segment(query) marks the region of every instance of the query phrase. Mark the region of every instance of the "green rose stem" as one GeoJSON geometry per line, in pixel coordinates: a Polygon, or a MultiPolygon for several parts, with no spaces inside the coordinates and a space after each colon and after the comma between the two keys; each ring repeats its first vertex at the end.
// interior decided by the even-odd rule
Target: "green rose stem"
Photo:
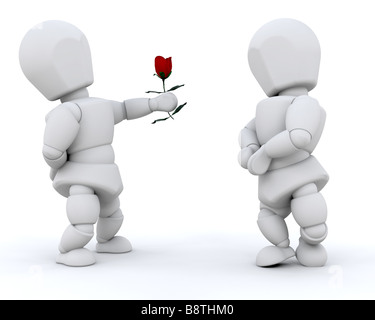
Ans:
{"type": "MultiPolygon", "coordinates": [[[[181,85],[174,86],[168,90],[166,90],[165,81],[171,74],[172,72],[172,58],[170,57],[165,59],[165,58],[161,56],[157,56],[156,58],[155,56],[155,69],[156,73],[154,73],[154,76],[158,76],[163,82],[163,90],[162,92],[158,91],[148,91],[145,93],[154,93],[161,94],[176,90],[177,89],[184,86],[184,85],[185,84],[181,85]]],[[[170,118],[173,120],[175,120],[173,116],[179,112],[184,108],[187,103],[185,101],[185,103],[179,106],[173,112],[166,112],[168,113],[168,117],[155,120],[155,121],[151,123],[154,124],[160,121],[164,121],[170,118]]]]}
{"type": "MultiPolygon", "coordinates": [[[[165,86],[165,79],[162,79],[163,83],[163,89],[164,93],[166,93],[165,86]]],[[[171,112],[168,112],[169,117],[173,120],[174,120],[173,116],[169,113],[171,112]]]]}

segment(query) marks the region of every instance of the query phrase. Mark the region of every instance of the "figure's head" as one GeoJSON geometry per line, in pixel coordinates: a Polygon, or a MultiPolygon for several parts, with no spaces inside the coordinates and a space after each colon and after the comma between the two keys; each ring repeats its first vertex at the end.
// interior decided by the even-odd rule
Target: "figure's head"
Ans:
{"type": "Polygon", "coordinates": [[[319,42],[313,31],[307,26],[301,22],[291,19],[277,19],[266,24],[257,31],[250,42],[248,53],[248,57],[250,68],[253,74],[262,88],[268,96],[274,96],[284,90],[292,88],[301,87],[305,88],[309,91],[315,87],[318,79],[320,60],[320,47],[319,42]]]}
{"type": "Polygon", "coordinates": [[[23,72],[28,79],[48,100],[53,101],[62,97],[79,89],[87,87],[93,83],[93,74],[91,56],[89,45],[85,35],[76,27],[66,22],[60,21],[46,21],[32,28],[25,36],[20,46],[19,57],[20,62],[23,72]]]}

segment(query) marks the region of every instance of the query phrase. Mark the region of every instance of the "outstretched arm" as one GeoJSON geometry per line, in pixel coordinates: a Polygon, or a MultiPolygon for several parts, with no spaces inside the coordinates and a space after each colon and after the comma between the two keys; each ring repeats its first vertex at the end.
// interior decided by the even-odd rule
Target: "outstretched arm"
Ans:
{"type": "Polygon", "coordinates": [[[241,131],[239,137],[239,144],[241,148],[241,150],[238,156],[238,160],[240,165],[245,169],[247,169],[247,165],[248,161],[253,154],[258,150],[260,146],[256,133],[255,122],[255,118],[249,122],[241,131]]]}
{"type": "Polygon", "coordinates": [[[75,139],[80,127],[79,122],[81,118],[81,110],[76,104],[68,102],[61,105],[50,112],[46,117],[46,126],[44,136],[43,156],[48,165],[53,169],[57,170],[64,165],[67,160],[67,150],[75,139]]]}
{"type": "Polygon", "coordinates": [[[272,159],[286,157],[300,150],[304,150],[310,143],[321,126],[324,119],[322,116],[322,109],[316,100],[308,96],[300,96],[295,99],[287,111],[286,120],[286,129],[272,138],[260,148],[258,152],[254,155],[250,161],[249,169],[252,174],[262,174],[267,171],[272,159]]]}
{"type": "Polygon", "coordinates": [[[160,111],[171,112],[177,107],[178,101],[176,97],[173,93],[166,93],[158,96],[154,98],[139,98],[126,100],[122,103],[114,104],[116,123],[126,119],[129,120],[140,118],[145,116],[155,111],[160,111]]]}

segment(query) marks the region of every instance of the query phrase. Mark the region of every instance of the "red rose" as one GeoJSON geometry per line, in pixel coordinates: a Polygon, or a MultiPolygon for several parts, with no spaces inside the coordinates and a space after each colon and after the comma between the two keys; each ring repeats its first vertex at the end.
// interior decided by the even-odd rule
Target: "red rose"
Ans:
{"type": "MultiPolygon", "coordinates": [[[[164,93],[173,91],[179,88],[185,86],[183,85],[185,84],[181,85],[174,86],[168,90],[166,90],[165,85],[165,80],[171,75],[172,69],[172,58],[170,57],[165,59],[164,57],[160,56],[156,56],[155,59],[155,67],[156,75],[162,80],[163,86],[163,90],[162,92],[158,91],[148,91],[145,93],[153,93],[162,94],[164,93]]],[[[170,118],[174,120],[173,115],[174,115],[181,111],[182,107],[183,109],[187,103],[185,101],[185,103],[177,107],[172,114],[168,112],[169,117],[158,119],[151,123],[154,124],[158,122],[167,120],[170,118]]]]}
{"type": "Polygon", "coordinates": [[[172,71],[172,58],[170,57],[166,59],[165,58],[161,56],[157,56],[155,59],[155,70],[159,78],[160,78],[163,80],[167,79],[170,75],[172,71]]]}

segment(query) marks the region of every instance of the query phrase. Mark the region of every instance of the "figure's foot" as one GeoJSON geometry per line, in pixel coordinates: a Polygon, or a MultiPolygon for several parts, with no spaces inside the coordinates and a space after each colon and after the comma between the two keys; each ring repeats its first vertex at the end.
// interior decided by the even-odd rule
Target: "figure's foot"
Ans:
{"type": "Polygon", "coordinates": [[[96,247],[96,251],[99,253],[124,253],[132,251],[132,246],[129,240],[123,237],[117,236],[106,242],[102,243],[97,243],[96,247]]]}
{"type": "Polygon", "coordinates": [[[59,254],[56,260],[57,263],[72,267],[82,267],[89,266],[95,264],[96,260],[93,253],[87,249],[83,248],[79,249],[77,249],[64,253],[59,254]]]}
{"type": "Polygon", "coordinates": [[[294,250],[290,247],[285,248],[274,246],[270,246],[263,248],[258,254],[256,260],[256,265],[260,267],[267,267],[271,266],[276,265],[294,256],[295,256],[295,254],[294,250]]]}
{"type": "Polygon", "coordinates": [[[324,247],[320,244],[315,245],[311,245],[307,243],[301,238],[300,238],[298,247],[296,250],[296,257],[299,262],[303,265],[309,267],[321,267],[325,265],[327,260],[327,253],[324,247]]]}

